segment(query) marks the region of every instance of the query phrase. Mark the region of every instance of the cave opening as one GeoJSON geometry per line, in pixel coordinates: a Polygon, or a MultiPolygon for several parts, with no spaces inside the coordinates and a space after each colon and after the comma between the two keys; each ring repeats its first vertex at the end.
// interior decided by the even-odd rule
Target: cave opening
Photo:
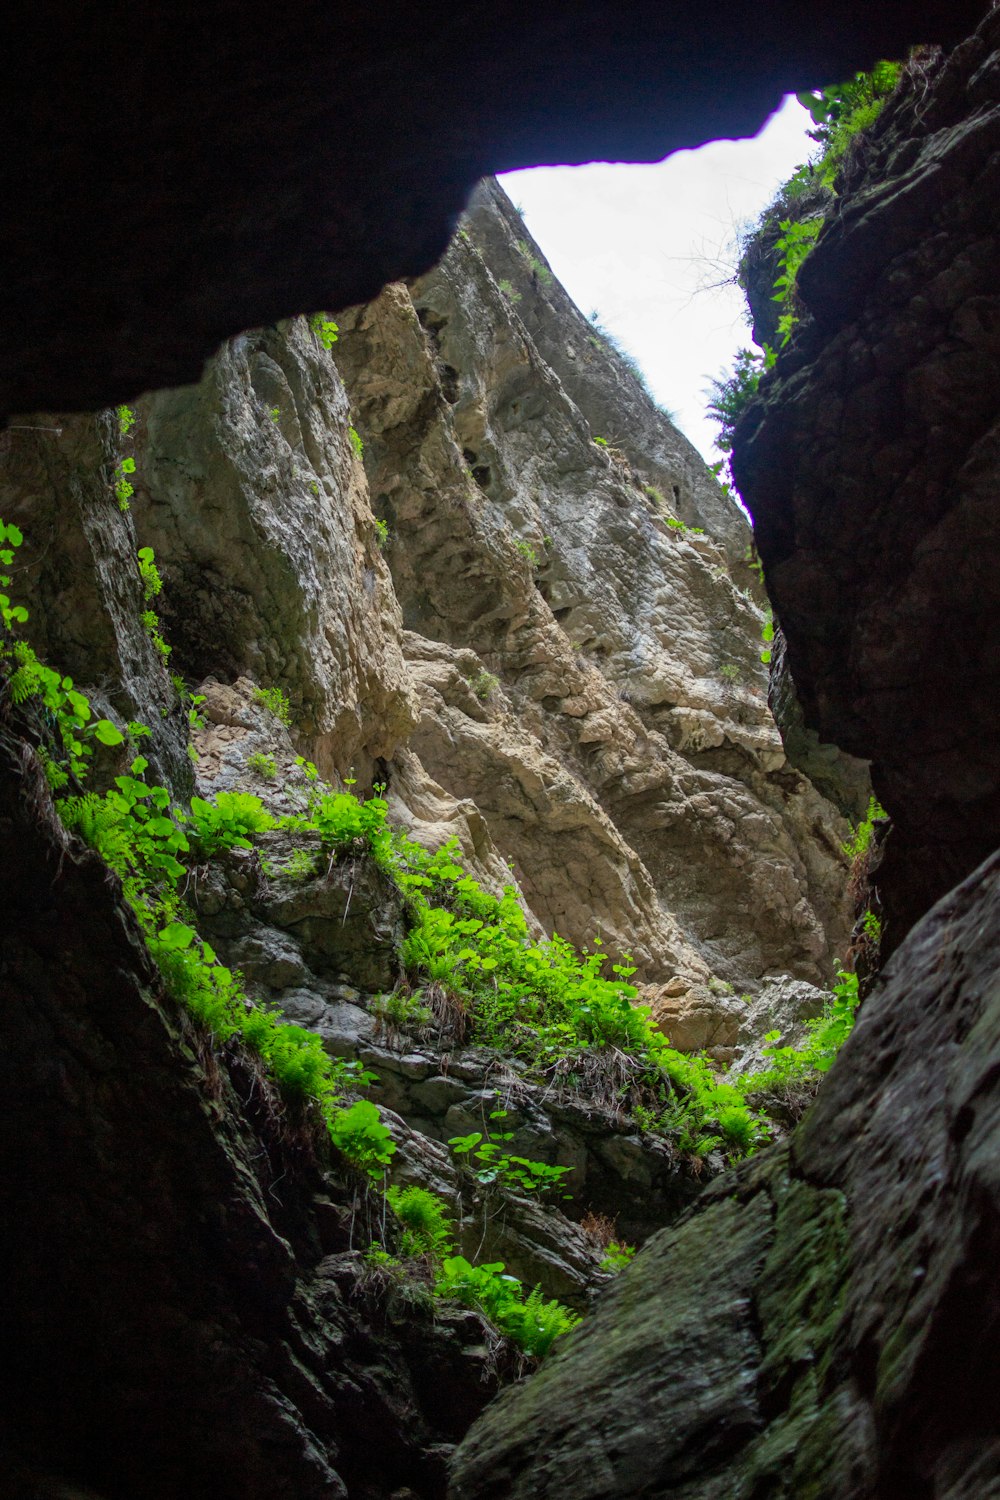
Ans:
{"type": "Polygon", "coordinates": [[[399,7],[373,15],[165,16],[141,2],[122,17],[31,19],[38,54],[19,82],[29,136],[7,164],[26,212],[12,237],[3,389],[15,421],[2,455],[0,825],[5,841],[0,1268],[6,1289],[0,1491],[25,1498],[398,1500],[814,1494],[820,1500],[992,1494],[1000,1464],[995,1408],[997,911],[994,632],[997,418],[995,161],[1000,150],[1000,12],[946,57],[929,56],[845,173],[841,203],[800,268],[803,309],[735,451],[784,639],[767,616],[746,526],[583,313],[566,309],[556,275],[495,182],[468,189],[490,171],[610,153],[643,158],[756,127],[783,91],[868,65],[919,35],[954,44],[980,17],[913,6],[795,18],[723,4],[709,46],[693,8],[579,6],[464,13],[442,31],[399,7]],[[883,919],[904,941],[830,1073],[855,1007],[832,973],[844,943],[845,804],[861,880],[882,857],[883,919]],[[833,744],[871,760],[895,826],[883,821],[833,744]],[[791,1076],[803,1036],[815,1045],[808,1091],[791,1076]]]}

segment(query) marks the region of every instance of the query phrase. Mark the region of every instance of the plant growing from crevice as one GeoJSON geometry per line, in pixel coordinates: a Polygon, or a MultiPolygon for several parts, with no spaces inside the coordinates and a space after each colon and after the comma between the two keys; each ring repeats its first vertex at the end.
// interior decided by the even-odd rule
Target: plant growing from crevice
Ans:
{"type": "Polygon", "coordinates": [[[483,670],[470,680],[470,686],[474,695],[479,701],[484,703],[490,700],[499,686],[499,678],[494,674],[483,670]]]}
{"type": "Polygon", "coordinates": [[[119,461],[114,488],[114,492],[120,511],[127,512],[130,508],[130,501],[135,492],[134,487],[127,476],[134,473],[136,469],[135,459],[131,457],[125,457],[119,461]]]}
{"type": "Polygon", "coordinates": [[[290,703],[288,697],[282,689],[276,686],[265,688],[259,686],[254,689],[253,701],[267,709],[285,728],[291,727],[292,720],[290,703]]]}
{"type": "Polygon", "coordinates": [[[533,252],[527,241],[522,239],[517,241],[517,248],[526,262],[531,273],[539,284],[546,287],[552,284],[553,278],[551,272],[533,252]]]}
{"type": "Polygon", "coordinates": [[[250,753],[247,758],[247,768],[267,781],[273,781],[277,775],[277,764],[275,755],[260,751],[250,753]]]}
{"type": "Polygon", "coordinates": [[[519,1279],[507,1273],[502,1261],[475,1265],[456,1251],[454,1222],[443,1201],[427,1190],[414,1185],[388,1188],[385,1198],[396,1220],[396,1256],[377,1245],[367,1254],[381,1267],[430,1278],[435,1299],[456,1302],[479,1312],[524,1355],[537,1361],[545,1356],[556,1339],[576,1326],[581,1319],[557,1301],[545,1298],[538,1287],[526,1292],[519,1279]]]}
{"type": "MultiPolygon", "coordinates": [[[[561,1187],[563,1178],[572,1168],[565,1166],[551,1165],[543,1162],[509,1154],[500,1143],[515,1139],[512,1130],[490,1131],[487,1125],[486,1132],[476,1131],[449,1139],[448,1143],[456,1157],[469,1157],[470,1169],[475,1179],[481,1185],[496,1184],[504,1189],[517,1191],[525,1194],[542,1196],[561,1187]]],[[[504,1122],[509,1114],[505,1108],[491,1110],[490,1121],[504,1122]]],[[[571,1194],[562,1192],[561,1197],[570,1198],[571,1194]]]]}
{"type": "Polygon", "coordinates": [[[311,315],[308,321],[310,330],[324,349],[330,350],[339,337],[339,327],[329,314],[322,312],[318,312],[311,315]]]}

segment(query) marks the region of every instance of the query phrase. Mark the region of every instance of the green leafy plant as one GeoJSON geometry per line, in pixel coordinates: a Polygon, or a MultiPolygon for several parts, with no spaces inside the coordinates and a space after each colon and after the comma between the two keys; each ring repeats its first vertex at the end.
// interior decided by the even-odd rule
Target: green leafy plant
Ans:
{"type": "MultiPolygon", "coordinates": [[[[16,625],[26,622],[29,617],[28,610],[22,605],[14,604],[6,590],[10,588],[12,583],[12,576],[5,572],[0,574],[0,616],[6,629],[11,632],[16,625]]],[[[0,567],[5,569],[14,566],[15,550],[23,544],[23,534],[15,524],[0,522],[0,567]]]]}
{"type": "Polygon", "coordinates": [[[281,412],[280,407],[277,405],[269,409],[269,415],[273,423],[278,423],[280,420],[281,412]]]}
{"type": "Polygon", "coordinates": [[[148,602],[160,594],[162,587],[162,580],[156,566],[154,550],[149,545],[139,549],[137,556],[141,581],[143,585],[144,598],[148,602]]]}
{"type": "Polygon", "coordinates": [[[601,436],[593,436],[592,441],[601,448],[607,449],[609,446],[608,440],[601,436]]]}
{"type": "Polygon", "coordinates": [[[556,1301],[545,1299],[537,1287],[526,1296],[517,1278],[506,1274],[503,1262],[474,1266],[464,1257],[457,1255],[445,1258],[435,1288],[438,1295],[479,1310],[527,1355],[540,1359],[547,1353],[556,1339],[577,1325],[580,1319],[556,1301]]]}
{"type": "Polygon", "coordinates": [[[375,996],[369,1004],[370,1013],[375,1017],[379,1029],[390,1034],[400,1032],[412,1035],[420,1033],[433,1022],[433,1012],[423,1000],[421,991],[410,992],[406,989],[396,989],[387,993],[375,996]]]}
{"type": "Polygon", "coordinates": [[[455,1227],[440,1198],[427,1190],[414,1185],[405,1187],[393,1186],[386,1191],[386,1199],[402,1228],[400,1252],[405,1257],[427,1256],[436,1262],[453,1250],[455,1227]]]}
{"type": "MultiPolygon", "coordinates": [[[[514,1132],[507,1130],[485,1136],[481,1131],[451,1138],[448,1143],[457,1157],[469,1156],[476,1164],[472,1172],[479,1183],[486,1185],[495,1183],[504,1188],[532,1195],[541,1195],[562,1186],[562,1180],[572,1168],[554,1165],[509,1154],[497,1143],[513,1139],[514,1132]]],[[[499,1121],[506,1119],[508,1112],[502,1108],[492,1111],[489,1119],[499,1121]]],[[[572,1197],[567,1193],[561,1196],[572,1197]]]]}
{"type": "MultiPolygon", "coordinates": [[[[330,1119],[330,1135],[335,1145],[353,1164],[375,1179],[381,1177],[396,1150],[390,1131],[382,1122],[377,1107],[369,1101],[359,1100],[348,1108],[336,1111],[330,1119]]],[[[319,1037],[310,1032],[318,1043],[319,1037]]]]}
{"type": "MultiPolygon", "coordinates": [[[[144,599],[147,604],[161,592],[162,581],[155,563],[155,557],[153,549],[147,546],[140,549],[137,555],[141,581],[143,586],[144,599]]],[[[171,649],[163,637],[159,617],[153,609],[146,609],[140,616],[141,623],[149,636],[155,649],[164,662],[170,657],[171,649]]]]}
{"type": "Polygon", "coordinates": [[[498,283],[499,289],[503,294],[512,304],[516,304],[522,300],[522,294],[516,290],[510,280],[506,279],[500,279],[498,283]]]}
{"type": "Polygon", "coordinates": [[[770,665],[772,658],[771,646],[773,642],[775,633],[775,625],[772,611],[769,606],[765,613],[765,617],[762,629],[762,640],[765,648],[760,652],[760,659],[763,665],[770,665]]]}
{"type": "Polygon", "coordinates": [[[776,242],[778,273],[774,283],[773,300],[781,304],[782,309],[777,328],[782,347],[788,343],[801,314],[797,285],[799,270],[814,245],[822,227],[823,219],[818,215],[803,219],[784,218],[779,224],[780,234],[776,242]]]}
{"type": "Polygon", "coordinates": [[[798,100],[811,115],[815,128],[808,134],[823,148],[818,160],[811,164],[813,177],[818,177],[827,186],[832,187],[839,166],[855,137],[874,123],[899,80],[904,66],[900,63],[882,60],[869,73],[858,72],[845,82],[797,94],[798,100]]]}
{"type": "Polygon", "coordinates": [[[764,367],[764,355],[743,347],[737,352],[731,373],[711,380],[707,415],[718,424],[719,431],[714,444],[721,453],[729,454],[732,449],[736,425],[758,390],[764,367]]]}
{"type": "Polygon", "coordinates": [[[384,550],[388,544],[389,540],[389,529],[386,520],[376,518],[374,521],[374,526],[377,544],[380,550],[384,550]]]}
{"type": "Polygon", "coordinates": [[[300,770],[307,782],[312,783],[317,782],[319,774],[316,765],[300,755],[295,758],[295,766],[300,770]]]}
{"type": "Polygon", "coordinates": [[[348,429],[348,436],[353,450],[355,454],[359,459],[363,457],[364,447],[363,441],[355,427],[352,424],[348,429]]]}
{"type": "Polygon", "coordinates": [[[605,1271],[616,1274],[626,1269],[635,1255],[636,1251],[635,1247],[613,1239],[607,1246],[604,1254],[600,1263],[600,1268],[605,1271]]]}
{"type": "Polygon", "coordinates": [[[434,1296],[477,1309],[528,1358],[542,1359],[556,1339],[581,1321],[558,1301],[545,1299],[538,1288],[526,1293],[520,1280],[507,1274],[501,1261],[476,1266],[456,1252],[454,1223],[443,1202],[432,1193],[417,1186],[389,1187],[385,1198],[399,1225],[399,1259],[376,1246],[376,1265],[391,1268],[415,1262],[434,1277],[434,1296]]]}
{"type": "Polygon", "coordinates": [[[482,669],[470,682],[473,695],[482,702],[487,702],[499,686],[499,678],[494,674],[482,669]]]}
{"type": "Polygon", "coordinates": [[[309,319],[309,328],[325,350],[330,350],[334,343],[338,341],[339,327],[329,314],[322,312],[318,312],[311,315],[309,319]]]}
{"type": "Polygon", "coordinates": [[[137,419],[135,411],[126,404],[119,404],[116,409],[116,415],[119,427],[119,431],[122,436],[128,436],[137,419]]]}
{"type": "Polygon", "coordinates": [[[841,971],[833,988],[833,997],[824,1007],[820,1015],[807,1022],[807,1038],[799,1048],[777,1046],[780,1032],[769,1033],[764,1039],[768,1045],[763,1049],[771,1064],[766,1071],[741,1076],[736,1083],[737,1090],[744,1098],[762,1095],[768,1091],[792,1086],[815,1085],[821,1075],[829,1070],[853,1026],[858,1002],[858,981],[857,974],[841,971]]]}
{"type": "Polygon", "coordinates": [[[118,466],[114,488],[114,493],[121,511],[126,512],[130,509],[130,499],[135,494],[134,487],[126,476],[134,473],[136,469],[135,459],[131,457],[121,459],[118,466]]]}
{"type": "Polygon", "coordinates": [[[253,701],[265,707],[285,728],[290,727],[292,722],[291,709],[287,695],[278,686],[268,688],[256,687],[253,694],[253,701]]]}
{"type": "Polygon", "coordinates": [[[250,770],[267,780],[274,780],[277,775],[277,765],[275,756],[261,751],[257,751],[250,754],[247,758],[247,765],[250,770]]]}
{"type": "Polygon", "coordinates": [[[532,544],[522,539],[517,539],[515,542],[516,549],[519,553],[529,564],[533,568],[539,567],[539,559],[536,551],[532,544]]]}
{"type": "Polygon", "coordinates": [[[281,876],[294,882],[304,882],[315,877],[319,868],[319,857],[316,850],[300,847],[293,850],[286,865],[281,869],[281,876]]]}
{"type": "Polygon", "coordinates": [[[869,851],[874,835],[874,826],[876,821],[886,819],[888,815],[873,794],[869,800],[865,817],[858,825],[851,839],[844,843],[843,850],[848,857],[856,861],[862,859],[869,851]]]}
{"type": "Polygon", "coordinates": [[[251,836],[275,828],[279,823],[263,806],[261,799],[247,792],[219,792],[213,802],[196,796],[191,799],[190,826],[191,835],[202,858],[207,858],[223,849],[252,847],[251,836]]]}

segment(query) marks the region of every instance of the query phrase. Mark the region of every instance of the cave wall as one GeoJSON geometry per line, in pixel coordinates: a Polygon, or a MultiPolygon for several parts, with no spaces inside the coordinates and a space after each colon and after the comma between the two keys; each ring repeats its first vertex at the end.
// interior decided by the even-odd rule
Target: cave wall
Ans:
{"type": "Polygon", "coordinates": [[[738,430],[733,469],[755,519],[756,537],[806,723],[821,738],[870,761],[875,790],[894,821],[878,878],[889,952],[924,911],[1000,843],[1000,787],[995,750],[998,722],[995,556],[1000,350],[996,215],[997,153],[1000,148],[1000,24],[994,12],[951,56],[914,61],[877,122],[849,154],[822,231],[798,278],[804,317],[738,430]]]}
{"type": "Polygon", "coordinates": [[[85,14],[47,0],[13,5],[3,201],[11,207],[0,286],[0,410],[21,412],[47,408],[88,410],[198,378],[204,360],[226,336],[290,315],[367,300],[389,281],[425,271],[443,251],[470,190],[483,174],[542,162],[659,158],[676,148],[755,131],[783,94],[898,54],[912,41],[956,41],[973,25],[981,7],[968,0],[942,8],[926,0],[872,6],[816,5],[806,15],[789,3],[751,12],[738,0],[720,0],[710,21],[696,5],[561,3],[542,8],[515,0],[429,16],[398,0],[362,12],[343,4],[294,7],[277,18],[269,8],[220,0],[161,8],[147,0],[85,14]]]}

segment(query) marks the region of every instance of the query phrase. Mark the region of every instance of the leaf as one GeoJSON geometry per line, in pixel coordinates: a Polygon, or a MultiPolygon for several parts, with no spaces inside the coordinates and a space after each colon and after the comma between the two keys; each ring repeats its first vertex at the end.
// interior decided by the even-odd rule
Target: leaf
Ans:
{"type": "Polygon", "coordinates": [[[109,719],[101,719],[94,726],[94,736],[101,744],[111,747],[121,744],[125,737],[109,719]]]}
{"type": "Polygon", "coordinates": [[[172,922],[162,929],[157,935],[160,942],[169,949],[178,951],[185,950],[190,947],[196,935],[195,929],[187,924],[176,922],[172,922]]]}

